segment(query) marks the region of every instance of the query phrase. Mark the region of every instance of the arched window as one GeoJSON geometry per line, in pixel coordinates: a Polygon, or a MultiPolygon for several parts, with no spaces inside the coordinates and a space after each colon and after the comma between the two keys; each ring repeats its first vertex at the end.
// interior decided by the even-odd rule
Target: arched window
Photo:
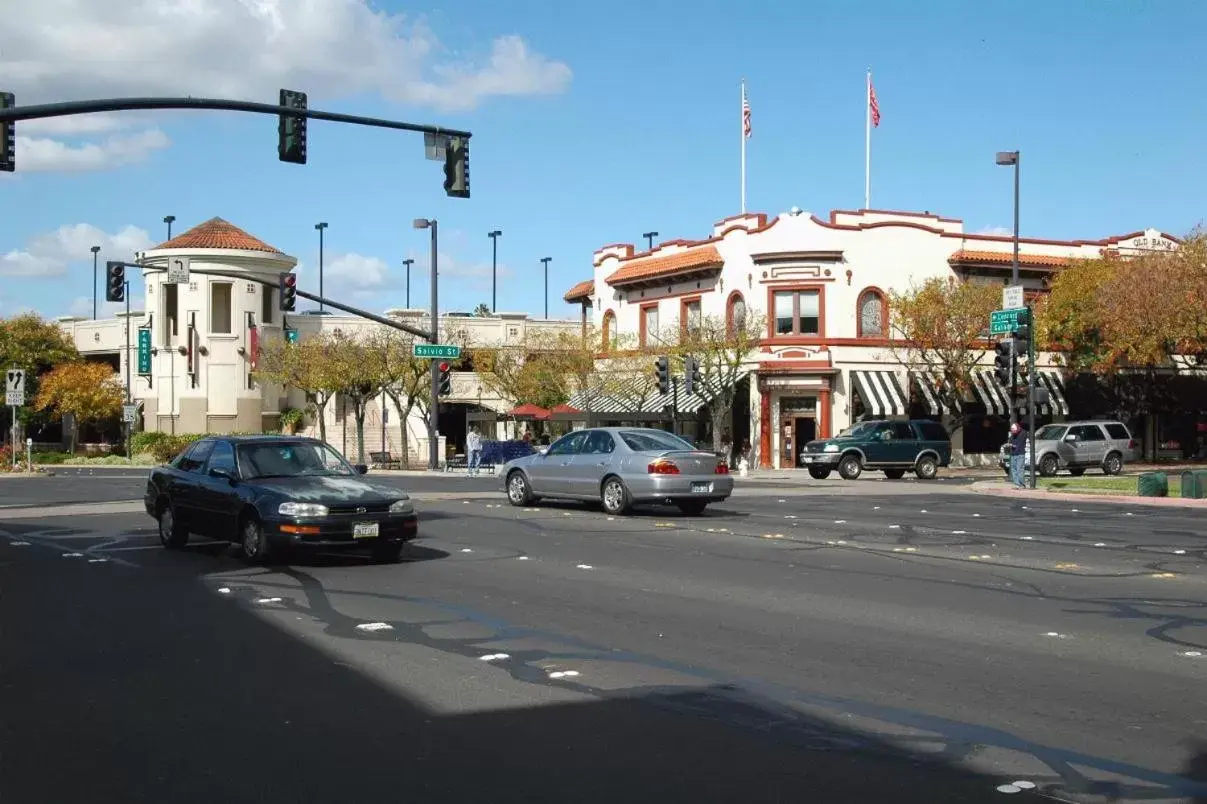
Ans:
{"type": "Polygon", "coordinates": [[[730,333],[744,329],[747,315],[747,310],[745,301],[741,294],[735,291],[730,297],[727,305],[726,318],[727,328],[730,333]]]}
{"type": "Polygon", "coordinates": [[[602,321],[602,350],[607,351],[615,348],[617,342],[616,321],[616,316],[613,310],[609,310],[605,312],[602,321]]]}
{"type": "Polygon", "coordinates": [[[887,303],[883,294],[877,289],[867,289],[860,294],[857,305],[857,316],[858,336],[863,337],[885,337],[887,333],[887,303]]]}

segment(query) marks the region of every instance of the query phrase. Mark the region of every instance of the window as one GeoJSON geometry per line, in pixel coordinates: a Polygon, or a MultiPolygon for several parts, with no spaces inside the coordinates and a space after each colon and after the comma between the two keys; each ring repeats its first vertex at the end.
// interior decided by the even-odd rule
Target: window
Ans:
{"type": "Polygon", "coordinates": [[[565,436],[553,443],[549,448],[546,454],[552,456],[577,454],[580,450],[587,437],[587,431],[576,431],[565,436]]]}
{"type": "Polygon", "coordinates": [[[659,315],[658,306],[656,304],[642,308],[641,313],[642,328],[641,329],[641,344],[643,347],[650,343],[657,343],[659,340],[659,315]]]}
{"type": "Polygon", "coordinates": [[[310,442],[283,442],[240,445],[238,452],[239,464],[244,468],[244,476],[250,479],[270,477],[332,476],[352,476],[356,471],[329,445],[310,442]]]}
{"type": "Polygon", "coordinates": [[[163,347],[170,347],[172,338],[178,334],[178,324],[179,312],[178,308],[179,286],[175,284],[163,284],[163,308],[162,343],[163,347]]]}
{"type": "Polygon", "coordinates": [[[586,440],[582,452],[586,454],[611,454],[615,448],[615,443],[611,434],[603,430],[591,431],[586,440]]]}
{"type": "Polygon", "coordinates": [[[863,337],[884,337],[886,333],[885,311],[886,305],[883,295],[875,290],[866,290],[860,295],[857,306],[858,324],[858,336],[863,337]]]}
{"type": "Polygon", "coordinates": [[[915,424],[921,433],[923,440],[935,442],[946,442],[950,441],[950,437],[946,430],[940,423],[926,420],[916,421],[915,424]]]}
{"type": "Polygon", "coordinates": [[[821,334],[820,321],[820,290],[800,290],[798,291],[778,291],[774,293],[774,318],[775,334],[781,336],[817,336],[821,334]]]}
{"type": "Polygon", "coordinates": [[[273,323],[274,307],[274,289],[267,286],[261,286],[261,292],[262,296],[261,301],[261,323],[265,324],[269,324],[273,323]]]}
{"type": "Polygon", "coordinates": [[[893,440],[902,440],[909,441],[916,440],[916,436],[909,422],[901,421],[891,422],[891,429],[893,440]]]}
{"type": "Polygon", "coordinates": [[[638,451],[654,451],[658,452],[672,450],[679,451],[688,450],[695,451],[696,447],[689,442],[673,434],[653,429],[623,431],[619,433],[620,437],[631,450],[638,451]]]}
{"type": "Polygon", "coordinates": [[[214,446],[214,440],[203,440],[196,443],[178,457],[174,464],[176,468],[189,473],[199,473],[206,462],[214,446]]]}
{"type": "Polygon", "coordinates": [[[727,318],[728,328],[731,333],[742,331],[745,326],[747,314],[746,304],[743,297],[739,294],[735,294],[729,301],[729,308],[727,312],[727,318]]]}
{"type": "Polygon", "coordinates": [[[235,455],[232,447],[228,442],[222,441],[220,442],[215,442],[212,452],[209,458],[208,470],[223,470],[232,474],[236,473],[235,455]]]}
{"type": "Polygon", "coordinates": [[[1118,423],[1106,424],[1107,431],[1112,439],[1121,440],[1130,440],[1131,436],[1125,425],[1118,423]]]}
{"type": "Polygon", "coordinates": [[[210,330],[211,334],[232,334],[232,283],[211,283],[211,309],[210,330]]]}
{"type": "Polygon", "coordinates": [[[697,299],[683,303],[681,311],[682,325],[684,332],[689,335],[694,335],[700,332],[702,321],[702,314],[701,301],[697,299]]]}
{"type": "Polygon", "coordinates": [[[1055,424],[1051,424],[1043,427],[1038,430],[1035,435],[1036,440],[1041,441],[1056,441],[1062,439],[1067,428],[1063,425],[1055,424]]]}
{"type": "Polygon", "coordinates": [[[1071,429],[1071,433],[1077,436],[1078,440],[1085,441],[1102,441],[1106,440],[1101,428],[1097,425],[1083,425],[1071,429]]]}

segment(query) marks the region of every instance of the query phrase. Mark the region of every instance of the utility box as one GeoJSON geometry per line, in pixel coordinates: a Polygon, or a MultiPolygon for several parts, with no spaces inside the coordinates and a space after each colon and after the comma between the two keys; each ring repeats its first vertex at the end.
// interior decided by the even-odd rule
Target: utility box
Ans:
{"type": "Polygon", "coordinates": [[[1186,499],[1202,499],[1207,497],[1207,470],[1189,470],[1181,473],[1181,486],[1180,490],[1181,496],[1186,499]]]}
{"type": "Polygon", "coordinates": [[[1168,475],[1163,472],[1148,472],[1140,475],[1137,482],[1137,488],[1139,496],[1146,497],[1168,497],[1168,475]]]}

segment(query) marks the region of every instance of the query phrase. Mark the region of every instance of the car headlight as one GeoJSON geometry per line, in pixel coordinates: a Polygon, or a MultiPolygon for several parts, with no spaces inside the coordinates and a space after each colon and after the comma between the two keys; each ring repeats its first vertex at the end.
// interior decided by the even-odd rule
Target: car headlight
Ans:
{"type": "Polygon", "coordinates": [[[394,502],[389,509],[389,513],[394,514],[408,514],[414,511],[412,502],[408,499],[404,499],[394,502]]]}
{"type": "Polygon", "coordinates": [[[321,517],[329,515],[328,507],[324,505],[311,503],[285,502],[279,505],[278,510],[278,514],[285,516],[298,517],[321,517]]]}
{"type": "Polygon", "coordinates": [[[823,447],[823,452],[828,453],[834,453],[839,451],[838,445],[834,444],[828,444],[823,447]]]}

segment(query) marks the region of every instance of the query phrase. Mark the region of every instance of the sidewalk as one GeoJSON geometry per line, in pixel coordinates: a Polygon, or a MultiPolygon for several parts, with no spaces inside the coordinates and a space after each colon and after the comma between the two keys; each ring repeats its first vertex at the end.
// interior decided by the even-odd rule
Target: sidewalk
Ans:
{"type": "Polygon", "coordinates": [[[1007,497],[1051,500],[1057,499],[1086,502],[1189,508],[1207,509],[1207,499],[1185,499],[1178,497],[1145,497],[1123,494],[1102,494],[1071,492],[1043,489],[1015,489],[1009,482],[995,481],[977,481],[969,487],[972,492],[982,494],[1007,497]]]}

